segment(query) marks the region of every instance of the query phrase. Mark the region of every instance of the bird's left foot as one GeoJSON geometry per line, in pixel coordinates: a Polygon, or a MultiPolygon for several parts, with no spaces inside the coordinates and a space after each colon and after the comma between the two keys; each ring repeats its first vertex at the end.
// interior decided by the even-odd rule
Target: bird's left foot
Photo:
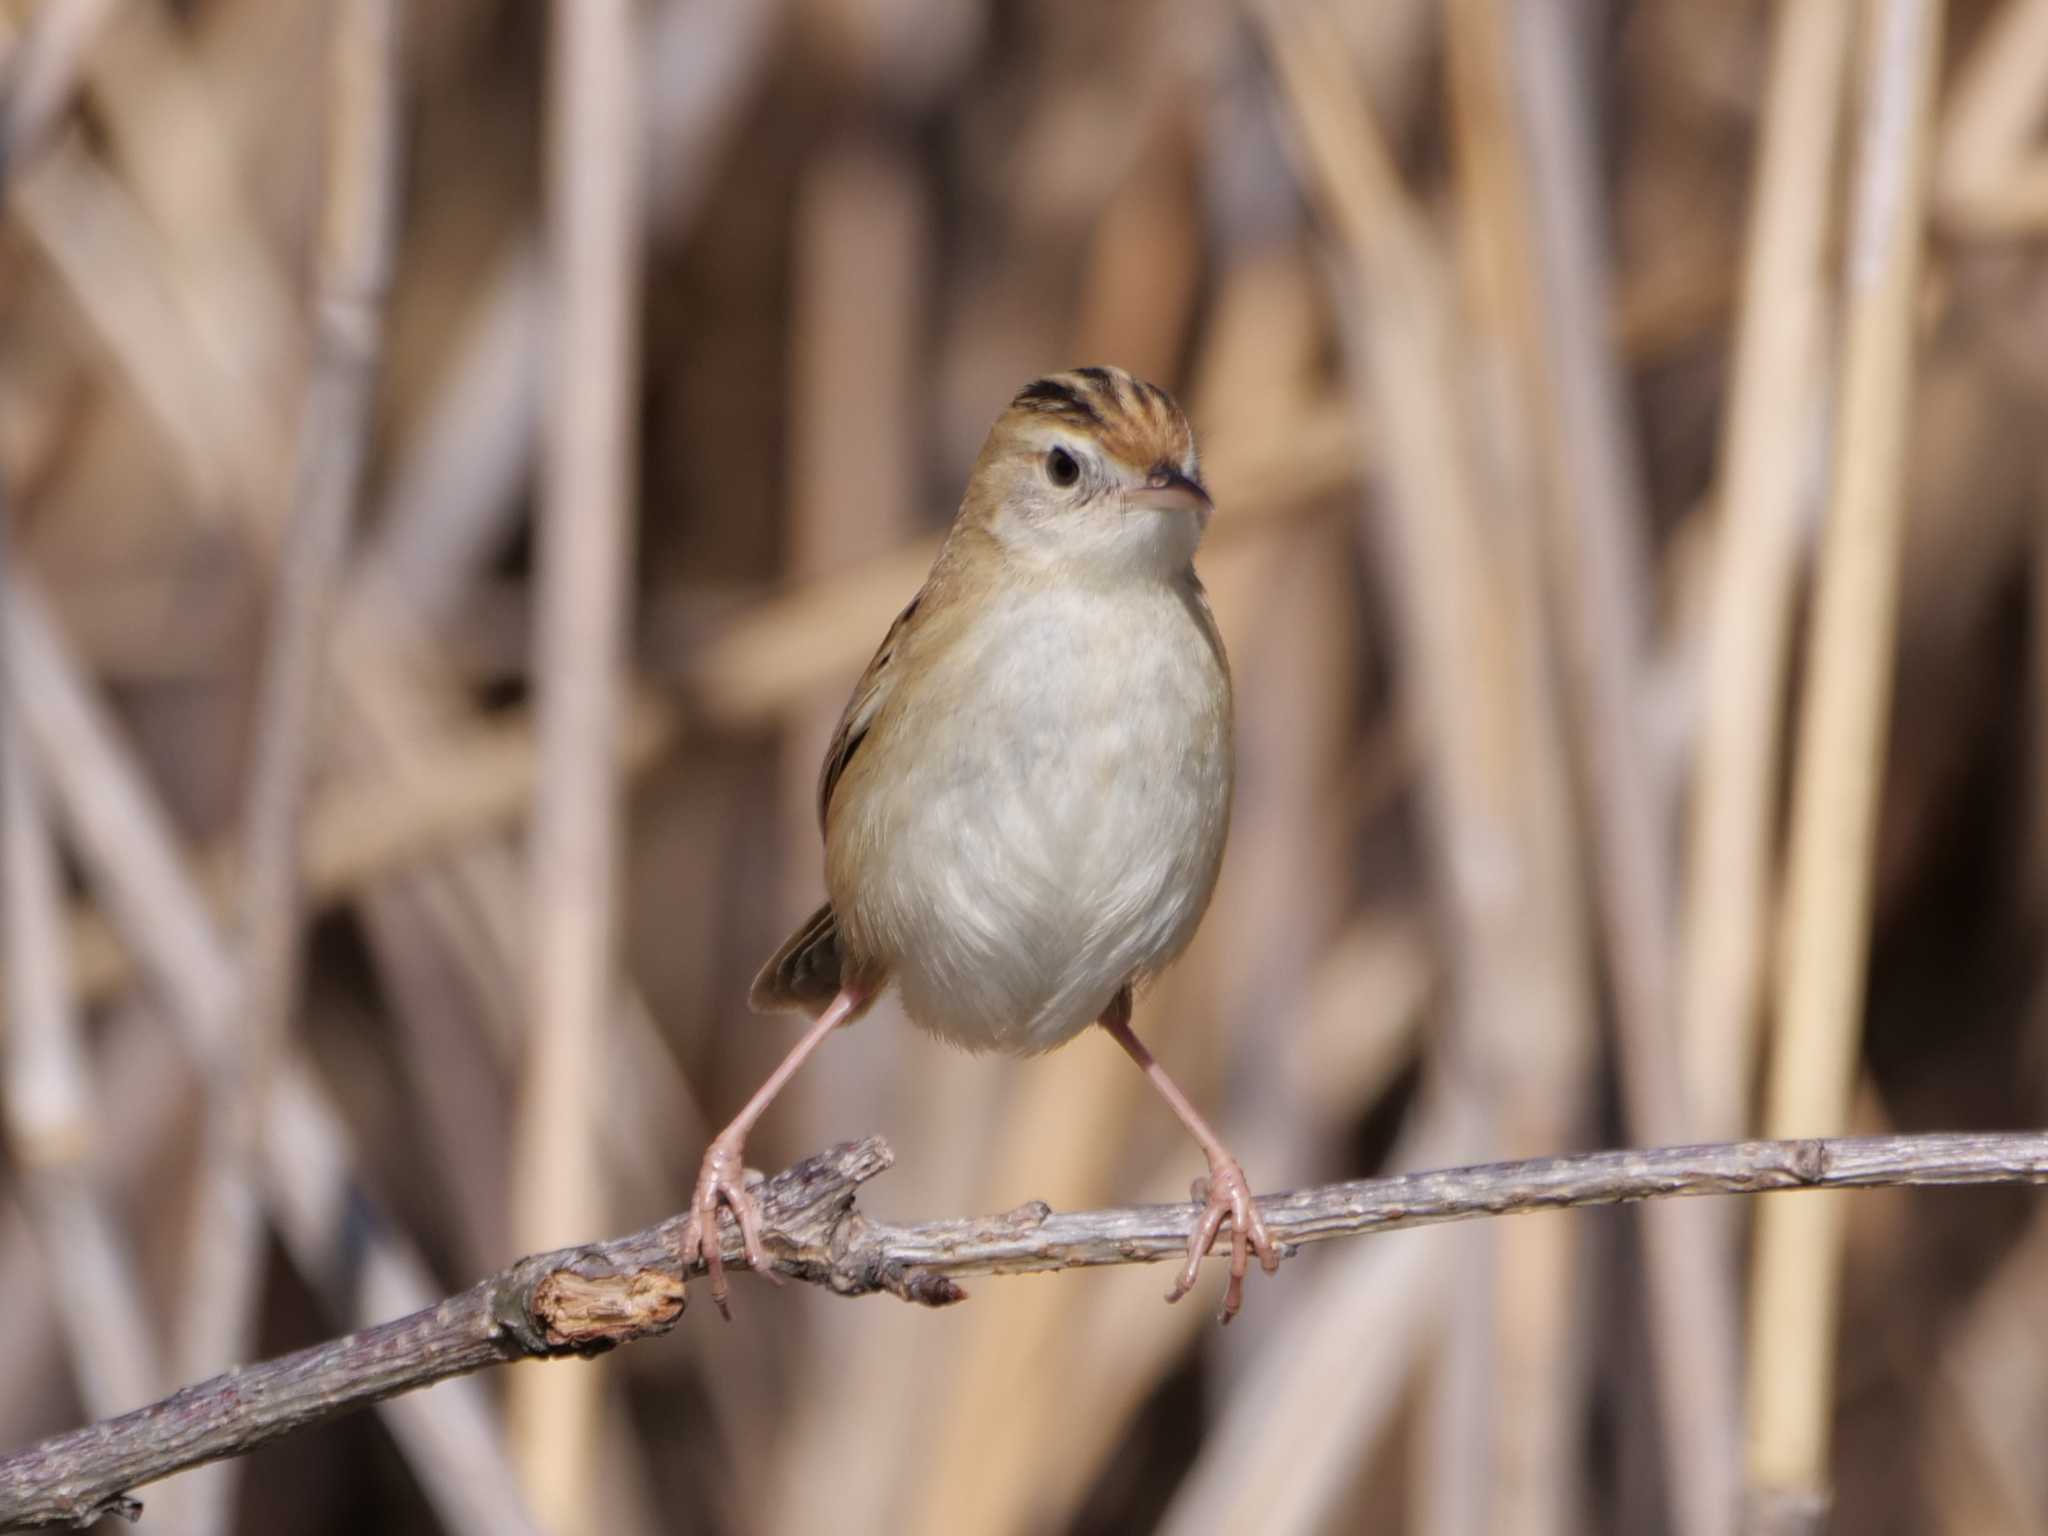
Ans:
{"type": "Polygon", "coordinates": [[[1174,1303],[1190,1292],[1196,1283],[1201,1260],[1210,1251],[1227,1217],[1231,1226],[1231,1253],[1229,1278],[1219,1319],[1225,1326],[1240,1311],[1250,1255],[1255,1251],[1266,1274],[1276,1273],[1281,1256],[1257,1209],[1241,1165],[1231,1156],[1212,1153],[1210,1177],[1195,1182],[1194,1196],[1204,1207],[1189,1236],[1187,1260],[1167,1300],[1174,1303]]]}
{"type": "Polygon", "coordinates": [[[778,1285],[783,1281],[771,1266],[761,1240],[761,1212],[758,1197],[745,1184],[742,1138],[723,1133],[706,1149],[689,1216],[678,1243],[681,1260],[686,1266],[700,1258],[706,1267],[712,1299],[723,1317],[731,1319],[717,1212],[721,1201],[732,1211],[741,1236],[745,1260],[753,1272],[778,1285]]]}

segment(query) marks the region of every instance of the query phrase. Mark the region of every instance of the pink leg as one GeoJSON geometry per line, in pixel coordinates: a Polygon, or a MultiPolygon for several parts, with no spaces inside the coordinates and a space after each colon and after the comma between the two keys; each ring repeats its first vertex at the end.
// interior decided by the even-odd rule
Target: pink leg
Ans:
{"type": "Polygon", "coordinates": [[[1200,1144],[1211,1168],[1206,1191],[1197,1193],[1205,1208],[1190,1235],[1186,1263],[1167,1299],[1176,1302],[1194,1288],[1201,1258],[1210,1250],[1227,1216],[1231,1223],[1231,1270],[1220,1319],[1226,1326],[1241,1308],[1250,1252],[1256,1252],[1266,1273],[1276,1272],[1280,1255],[1258,1212],[1240,1164],[1130,1028],[1131,1001],[1129,989],[1120,992],[1099,1022],[1144,1072],[1200,1144]]]}
{"type": "Polygon", "coordinates": [[[731,1209],[740,1231],[749,1268],[778,1285],[783,1282],[770,1266],[761,1242],[759,1200],[744,1184],[743,1148],[746,1136],[782,1088],[831,1033],[850,1019],[869,999],[871,992],[847,985],[839,993],[738,1114],[710,1144],[703,1159],[688,1221],[678,1245],[685,1264],[701,1256],[708,1272],[712,1298],[723,1316],[730,1320],[717,1215],[720,1201],[731,1209]]]}

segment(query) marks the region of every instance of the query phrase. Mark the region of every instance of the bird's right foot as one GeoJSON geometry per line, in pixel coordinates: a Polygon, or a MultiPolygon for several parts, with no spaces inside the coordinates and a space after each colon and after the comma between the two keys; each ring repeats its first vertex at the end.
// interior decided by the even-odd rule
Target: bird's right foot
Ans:
{"type": "Polygon", "coordinates": [[[784,1283],[769,1261],[761,1238],[761,1210],[758,1196],[747,1186],[742,1158],[743,1139],[727,1133],[715,1138],[705,1153],[692,1202],[690,1216],[678,1240],[679,1256],[686,1267],[701,1261],[708,1275],[712,1300],[724,1318],[731,1320],[724,1266],[724,1242],[718,1218],[721,1203],[731,1211],[740,1235],[743,1259],[750,1269],[778,1285],[784,1283]]]}
{"type": "Polygon", "coordinates": [[[1201,1260],[1211,1249],[1226,1218],[1231,1224],[1231,1254],[1228,1280],[1219,1320],[1226,1326],[1241,1309],[1250,1255],[1255,1251],[1266,1274],[1277,1272],[1281,1256],[1259,1213],[1241,1166],[1227,1154],[1211,1154],[1211,1175],[1197,1183],[1193,1194],[1204,1206],[1190,1234],[1186,1262],[1167,1300],[1177,1301],[1189,1293],[1196,1283],[1201,1260]]]}

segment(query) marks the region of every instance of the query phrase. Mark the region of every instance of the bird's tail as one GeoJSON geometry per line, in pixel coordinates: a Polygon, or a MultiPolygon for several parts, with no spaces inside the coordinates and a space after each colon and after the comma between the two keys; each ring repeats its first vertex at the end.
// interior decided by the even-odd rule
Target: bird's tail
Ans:
{"type": "Polygon", "coordinates": [[[843,956],[836,917],[829,902],[819,907],[790,937],[764,965],[752,983],[748,1000],[750,1008],[758,1012],[802,1011],[815,1017],[837,997],[843,982],[843,956]]]}

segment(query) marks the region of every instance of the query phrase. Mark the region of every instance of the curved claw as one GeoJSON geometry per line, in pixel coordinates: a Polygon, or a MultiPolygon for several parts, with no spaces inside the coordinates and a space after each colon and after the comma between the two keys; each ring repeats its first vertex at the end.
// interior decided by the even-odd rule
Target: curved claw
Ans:
{"type": "Polygon", "coordinates": [[[706,1150],[691,1206],[691,1215],[678,1243],[684,1264],[701,1259],[707,1271],[712,1300],[726,1321],[731,1319],[717,1216],[721,1202],[732,1211],[741,1235],[744,1256],[750,1269],[780,1286],[783,1278],[772,1269],[762,1244],[759,1199],[745,1186],[741,1142],[720,1137],[706,1150]]]}
{"type": "Polygon", "coordinates": [[[1180,1273],[1166,1299],[1170,1302],[1176,1302],[1192,1290],[1198,1278],[1200,1261],[1211,1249],[1219,1233],[1224,1217],[1230,1213],[1228,1206],[1204,1195],[1205,1208],[1190,1233],[1187,1257],[1180,1273]]]}
{"type": "Polygon", "coordinates": [[[1201,1259],[1211,1250],[1227,1216],[1231,1224],[1231,1250],[1229,1276],[1219,1320],[1226,1326],[1242,1307],[1244,1284],[1251,1254],[1256,1251],[1263,1270],[1270,1275],[1278,1270],[1280,1255],[1253,1200],[1245,1174],[1233,1158],[1213,1159],[1210,1179],[1196,1182],[1194,1194],[1205,1206],[1189,1235],[1187,1260],[1167,1300],[1178,1301],[1194,1287],[1201,1259]]]}

